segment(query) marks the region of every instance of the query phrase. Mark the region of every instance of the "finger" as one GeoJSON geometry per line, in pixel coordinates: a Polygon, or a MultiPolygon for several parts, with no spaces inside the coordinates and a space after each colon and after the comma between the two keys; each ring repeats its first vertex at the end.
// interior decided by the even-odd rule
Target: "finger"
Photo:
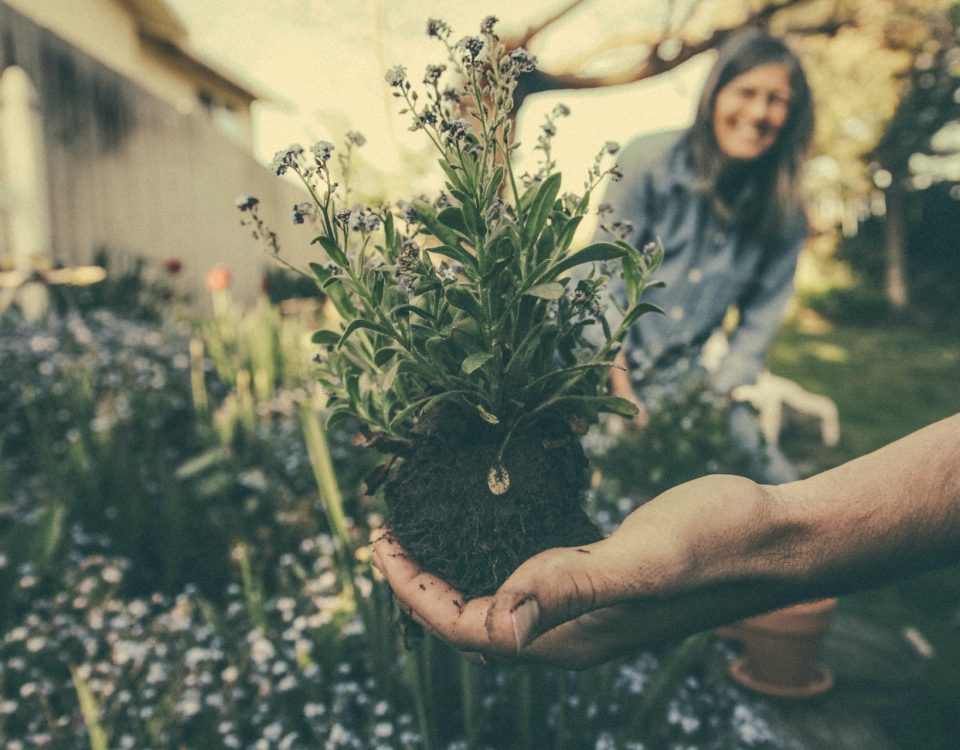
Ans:
{"type": "Polygon", "coordinates": [[[406,552],[388,532],[377,535],[372,544],[374,559],[404,609],[419,623],[455,647],[478,652],[488,646],[484,623],[491,596],[466,601],[462,593],[435,575],[422,571],[409,557],[406,552]]]}
{"type": "Polygon", "coordinates": [[[618,552],[618,546],[608,540],[581,547],[552,549],[538,555],[521,565],[500,588],[488,608],[485,625],[490,643],[503,650],[510,644],[517,655],[537,637],[563,623],[619,601],[624,595],[626,574],[621,565],[630,565],[618,552]]]}

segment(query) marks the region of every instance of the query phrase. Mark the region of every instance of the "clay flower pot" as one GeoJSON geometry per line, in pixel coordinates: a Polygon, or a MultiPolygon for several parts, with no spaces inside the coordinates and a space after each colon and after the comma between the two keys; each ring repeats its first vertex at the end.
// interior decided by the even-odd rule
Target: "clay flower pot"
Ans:
{"type": "Polygon", "coordinates": [[[738,639],[743,647],[743,655],[731,663],[730,674],[737,682],[758,693],[783,698],[808,698],[825,692],[833,686],[833,675],[828,668],[818,662],[824,636],[830,629],[837,600],[832,598],[800,604],[745,620],[723,629],[720,636],[738,639]]]}

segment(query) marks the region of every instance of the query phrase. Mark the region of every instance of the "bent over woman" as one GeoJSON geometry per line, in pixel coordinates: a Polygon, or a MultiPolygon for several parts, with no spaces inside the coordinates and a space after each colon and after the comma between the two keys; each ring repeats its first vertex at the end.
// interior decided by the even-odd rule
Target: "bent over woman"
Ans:
{"type": "MultiPolygon", "coordinates": [[[[665,309],[666,315],[645,315],[631,328],[619,360],[630,372],[612,372],[613,391],[636,402],[641,409],[637,422],[645,422],[645,402],[652,404],[660,386],[698,355],[707,339],[720,327],[731,304],[739,308],[739,323],[729,340],[729,353],[710,378],[711,389],[725,397],[737,386],[754,382],[763,369],[766,352],[790,295],[798,254],[807,232],[800,185],[802,162],[813,132],[813,101],[799,60],[781,40],[754,29],[736,34],[721,49],[701,95],[695,121],[688,130],[643,136],[626,147],[619,162],[625,178],[609,187],[602,210],[624,221],[626,239],[639,248],[659,237],[664,247],[664,258],[657,276],[666,287],[650,290],[647,299],[665,309]]],[[[751,407],[737,402],[730,410],[730,431],[733,441],[757,457],[756,478],[775,484],[796,479],[794,469],[774,445],[762,449],[758,420],[751,407]]],[[[614,297],[623,297],[623,284],[613,280],[610,289],[614,297]]]]}

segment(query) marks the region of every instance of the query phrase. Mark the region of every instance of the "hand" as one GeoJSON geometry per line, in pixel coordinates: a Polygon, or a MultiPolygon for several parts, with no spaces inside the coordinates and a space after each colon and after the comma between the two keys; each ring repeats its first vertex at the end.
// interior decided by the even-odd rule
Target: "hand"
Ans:
{"type": "Polygon", "coordinates": [[[677,487],[634,511],[610,537],[591,545],[547,550],[522,563],[494,595],[465,601],[460,593],[436,576],[420,570],[385,528],[372,533],[373,562],[387,579],[404,609],[419,623],[463,653],[498,659],[541,661],[569,669],[581,669],[715,625],[730,622],[756,610],[724,602],[720,591],[712,590],[698,597],[677,598],[679,594],[695,589],[700,576],[715,572],[702,561],[705,551],[697,532],[705,518],[714,518],[724,544],[718,549],[748,559],[732,533],[749,526],[749,519],[759,517],[757,504],[767,498],[755,483],[734,477],[708,477],[677,487]]]}
{"type": "Polygon", "coordinates": [[[583,566],[584,557],[597,553],[594,545],[577,548],[548,550],[523,564],[495,595],[465,601],[461,593],[436,576],[420,570],[385,528],[373,532],[371,539],[374,563],[390,584],[402,607],[416,622],[451,645],[472,661],[542,661],[567,669],[584,669],[614,658],[625,650],[622,635],[629,633],[636,616],[627,605],[598,606],[607,596],[594,587],[595,566],[583,566]],[[547,623],[558,616],[554,610],[562,611],[564,620],[554,627],[547,623]],[[535,596],[520,594],[520,590],[537,592],[535,596]]]}

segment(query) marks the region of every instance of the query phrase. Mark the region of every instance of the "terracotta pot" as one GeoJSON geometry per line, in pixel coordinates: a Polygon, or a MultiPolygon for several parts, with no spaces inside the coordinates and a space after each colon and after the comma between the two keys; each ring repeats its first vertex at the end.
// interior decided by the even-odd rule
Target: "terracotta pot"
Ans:
{"type": "Polygon", "coordinates": [[[818,661],[824,637],[831,627],[837,600],[832,598],[797,605],[745,620],[721,630],[723,637],[734,638],[742,643],[743,655],[730,664],[731,677],[747,688],[766,695],[785,698],[804,698],[819,695],[833,686],[833,674],[818,661]]]}

